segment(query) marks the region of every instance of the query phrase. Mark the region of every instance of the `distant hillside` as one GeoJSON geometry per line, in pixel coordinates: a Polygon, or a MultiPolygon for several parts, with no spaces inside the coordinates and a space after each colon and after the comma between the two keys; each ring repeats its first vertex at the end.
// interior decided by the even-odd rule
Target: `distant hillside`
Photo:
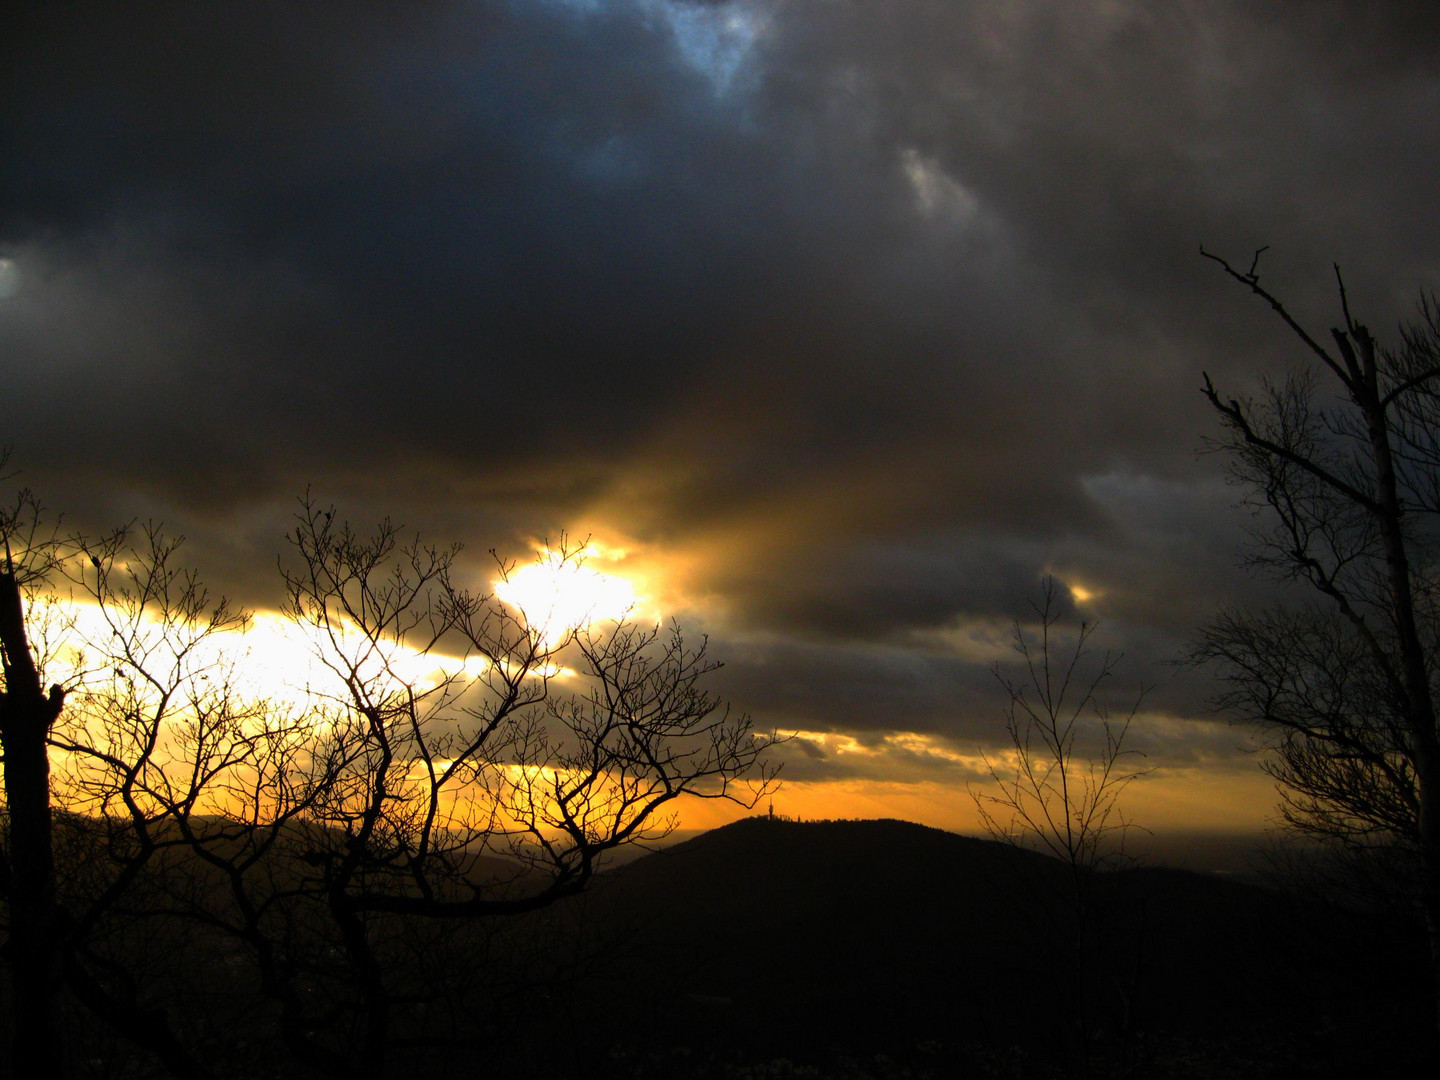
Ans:
{"type": "MultiPolygon", "coordinates": [[[[1066,882],[1061,864],[1011,847],[900,821],[791,822],[745,819],[635,861],[604,876],[581,905],[586,931],[605,956],[586,998],[619,1001],[667,1038],[701,1045],[717,1035],[752,1054],[823,1055],[838,1046],[876,1049],[933,1042],[1026,1045],[1050,1038],[1070,1001],[1064,907],[1049,906],[1066,882]]],[[[1333,1066],[1403,1038],[1416,972],[1397,939],[1325,906],[1220,877],[1167,868],[1101,874],[1092,888],[1101,950],[1087,961],[1099,1013],[1136,1030],[1205,1043],[1216,1053],[1311,1057],[1333,1066]]]]}
{"type": "MultiPolygon", "coordinates": [[[[795,822],[756,817],[702,834],[600,874],[585,894],[523,917],[468,920],[377,918],[370,923],[394,984],[407,989],[392,1018],[413,1076],[463,1080],[478,1074],[595,1080],[769,1080],[805,1076],[821,1080],[1051,1080],[1074,1042],[1077,1015],[1069,870],[1055,859],[898,820],[795,822]]],[[[1213,874],[1143,867],[1093,877],[1086,895],[1092,935],[1083,967],[1099,1059],[1090,1075],[1167,1080],[1378,1078],[1436,1075],[1414,1046],[1428,1014],[1423,930],[1398,906],[1383,917],[1213,874]]],[[[139,943],[172,1010],[242,1077],[285,1076],[273,1038],[274,1008],[260,998],[245,948],[204,926],[164,920],[139,943]]],[[[326,919],[312,928],[299,919],[287,944],[307,966],[307,993],[344,1001],[353,978],[326,919]]],[[[540,885],[523,864],[487,856],[474,867],[474,885],[520,893],[540,885]]],[[[59,818],[78,837],[95,828],[93,820],[59,818]]],[[[283,851],[264,869],[286,882],[283,851]]],[[[106,1075],[154,1075],[116,1068],[106,1075]]]]}

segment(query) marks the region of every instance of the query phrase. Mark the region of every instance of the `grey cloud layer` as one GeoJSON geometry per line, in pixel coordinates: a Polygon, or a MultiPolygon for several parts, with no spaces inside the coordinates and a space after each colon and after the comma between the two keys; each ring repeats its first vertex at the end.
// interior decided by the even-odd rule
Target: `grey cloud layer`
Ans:
{"type": "MultiPolygon", "coordinates": [[[[1235,385],[1287,350],[1285,337],[1194,254],[1200,240],[1239,257],[1269,242],[1274,277],[1306,316],[1329,319],[1328,261],[1344,262],[1353,297],[1378,327],[1392,326],[1436,273],[1437,18],[1410,4],[1167,4],[811,3],[518,0],[367,11],[285,5],[32,6],[7,36],[0,141],[0,248],[19,284],[0,305],[5,434],[35,482],[82,523],[158,512],[193,535],[231,586],[260,601],[287,503],[307,482],[363,516],[388,512],[430,532],[504,546],[598,514],[651,545],[709,546],[711,589],[729,605],[730,687],[745,706],[836,726],[959,731],[994,699],[985,664],[933,652],[934,635],[975,620],[1003,627],[1047,569],[1084,583],[1147,677],[1219,598],[1245,588],[1229,557],[1239,531],[1213,463],[1191,455],[1209,421],[1196,390],[1202,366],[1235,385]],[[748,641],[780,642],[763,664],[748,641]]],[[[1183,678],[1166,705],[1196,713],[1195,687],[1183,678]]]]}

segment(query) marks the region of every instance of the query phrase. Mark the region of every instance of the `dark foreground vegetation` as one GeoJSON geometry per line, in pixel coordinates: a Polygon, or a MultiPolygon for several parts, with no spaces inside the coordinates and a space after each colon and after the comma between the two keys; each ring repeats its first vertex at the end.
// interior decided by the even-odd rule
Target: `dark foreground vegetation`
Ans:
{"type": "MultiPolygon", "coordinates": [[[[439,922],[380,916],[370,928],[396,988],[390,1075],[440,1078],[484,1076],[674,1078],[827,1077],[1045,1077],[1077,1074],[1074,990],[1057,972],[1065,920],[1043,898],[1061,863],[1013,848],[897,821],[798,823],[754,817],[601,874],[590,892],[520,919],[439,922]]],[[[1289,891],[1178,870],[1144,868],[1104,873],[1097,880],[1088,1074],[1098,1076],[1191,1077],[1423,1076],[1435,1064],[1412,1034],[1425,1028],[1427,965],[1421,920],[1289,891]]],[[[146,985],[145,1008],[159,1010],[216,1077],[271,1078],[313,1076],[286,1056],[275,1010],[255,983],[253,958],[201,924],[149,916],[108,944],[146,985]]],[[[65,1076],[135,1078],[165,1076],[164,1068],[64,998],[65,1076]]],[[[355,991],[342,949],[321,924],[293,926],[284,946],[310,971],[302,985],[317,1016],[355,991]]]]}

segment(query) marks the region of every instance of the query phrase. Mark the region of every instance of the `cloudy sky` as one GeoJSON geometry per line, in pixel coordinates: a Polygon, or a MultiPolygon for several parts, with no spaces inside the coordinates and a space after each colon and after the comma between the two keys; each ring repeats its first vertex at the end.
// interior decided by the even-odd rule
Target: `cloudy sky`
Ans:
{"type": "Polygon", "coordinates": [[[991,671],[1047,573],[1064,585],[1068,618],[1100,621],[1097,644],[1125,653],[1111,703],[1151,685],[1134,733],[1155,771],[1134,792],[1133,817],[1164,828],[1249,828],[1264,822],[1272,797],[1244,735],[1207,710],[1205,676],[1170,663],[1216,607],[1265,593],[1237,564],[1246,526],[1216,459],[1196,452],[1215,425],[1199,392],[1203,370],[1237,393],[1296,354],[1282,326],[1197,253],[1201,244],[1243,263],[1263,244],[1265,281],[1317,328],[1336,320],[1332,261],[1342,264],[1354,309],[1384,336],[1440,278],[1435,167],[1440,151],[1440,14],[1416,3],[1020,2],[813,0],[440,0],[417,5],[37,5],[7,28],[0,66],[0,429],[27,481],[80,528],[152,516],[188,537],[191,560],[217,585],[259,609],[276,604],[275,560],[297,496],[308,487],[362,524],[387,514],[437,540],[465,542],[479,572],[490,547],[523,559],[543,537],[592,536],[604,571],[634,581],[649,610],[709,634],[723,692],[764,726],[806,733],[789,746],[778,810],[807,815],[891,815],[968,828],[979,752],[1003,744],[1002,695],[991,671]]]}

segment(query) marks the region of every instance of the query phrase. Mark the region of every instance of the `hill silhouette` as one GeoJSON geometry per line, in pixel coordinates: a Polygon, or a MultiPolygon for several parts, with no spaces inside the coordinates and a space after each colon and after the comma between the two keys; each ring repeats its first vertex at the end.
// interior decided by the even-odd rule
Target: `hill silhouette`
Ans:
{"type": "MultiPolygon", "coordinates": [[[[645,1022],[644,1046],[666,1041],[691,1053],[727,1051],[756,1060],[782,1055],[816,1060],[840,1054],[905,1054],[922,1047],[1058,1050],[1073,996],[1064,965],[1066,923],[1049,898],[1065,886],[1065,867],[1050,858],[1001,844],[894,820],[805,822],[752,818],[715,830],[609,872],[574,909],[601,958],[584,999],[621,1001],[645,1022]]],[[[1194,1059],[1242,1067],[1245,1074],[1342,1075],[1349,1068],[1376,1075],[1413,1069],[1416,1050],[1403,1042],[1422,976],[1400,927],[1372,927],[1360,913],[1222,877],[1164,868],[1141,868],[1097,875],[1091,885],[1097,947],[1086,957],[1093,974],[1097,1018],[1130,1055],[1151,1055],[1147,1075],[1170,1075],[1159,1063],[1184,1049],[1194,1059]]]]}

